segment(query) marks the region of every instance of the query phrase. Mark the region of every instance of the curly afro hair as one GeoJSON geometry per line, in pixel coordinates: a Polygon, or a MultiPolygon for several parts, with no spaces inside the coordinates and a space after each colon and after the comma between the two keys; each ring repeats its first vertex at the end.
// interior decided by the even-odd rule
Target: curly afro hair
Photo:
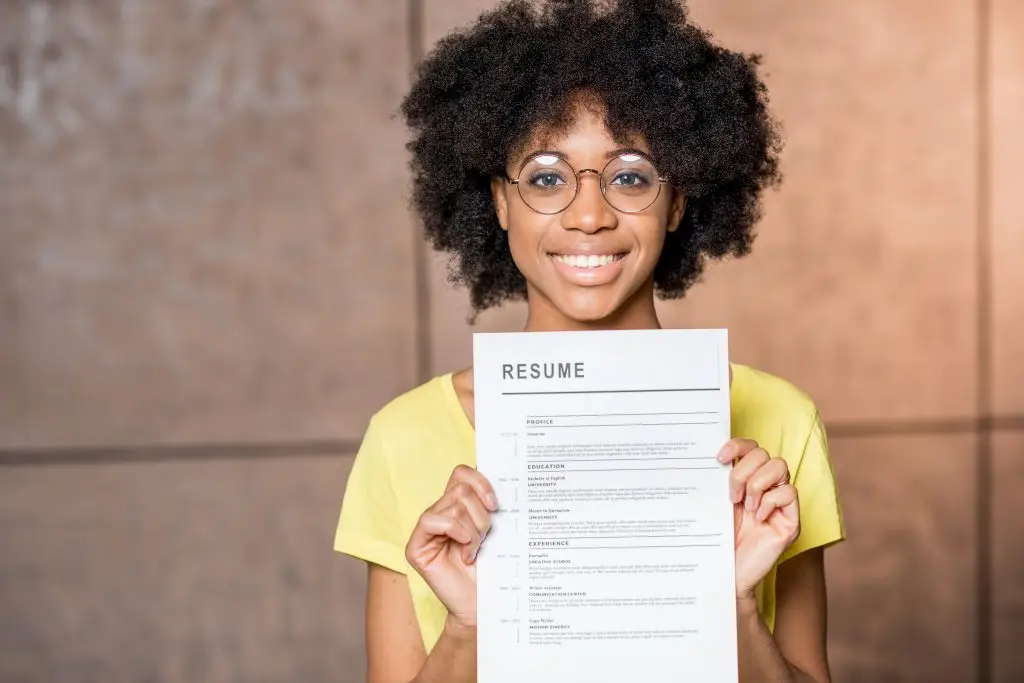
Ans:
{"type": "Polygon", "coordinates": [[[657,166],[688,199],[679,229],[669,234],[654,273],[656,294],[663,298],[679,298],[700,277],[707,259],[748,254],[760,214],[762,189],[779,181],[780,136],[768,108],[766,89],[757,74],[760,57],[729,51],[713,43],[710,34],[689,23],[684,4],[667,0],[548,0],[538,5],[524,0],[510,0],[483,14],[477,22],[442,39],[419,67],[414,83],[400,108],[413,135],[410,144],[414,208],[420,213],[427,239],[435,249],[451,254],[450,275],[453,283],[469,287],[474,314],[526,294],[526,281],[512,260],[506,233],[499,227],[491,193],[490,179],[502,175],[512,154],[538,130],[556,131],[570,125],[579,95],[600,102],[608,130],[618,141],[639,135],[648,143],[657,166]]]}

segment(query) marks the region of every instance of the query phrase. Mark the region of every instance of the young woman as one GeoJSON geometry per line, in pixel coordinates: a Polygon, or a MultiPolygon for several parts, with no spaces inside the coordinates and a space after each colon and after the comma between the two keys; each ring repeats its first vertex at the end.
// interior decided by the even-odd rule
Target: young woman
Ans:
{"type": "MultiPolygon", "coordinates": [[[[402,108],[413,136],[414,201],[433,246],[453,255],[453,277],[468,288],[476,312],[518,297],[527,299],[529,331],[660,328],[654,296],[679,297],[699,278],[706,260],[749,251],[763,190],[778,180],[778,139],[754,59],[719,47],[688,20],[684,7],[668,0],[550,1],[540,6],[514,0],[483,16],[473,25],[442,40],[423,64],[402,108]]],[[[476,612],[475,556],[499,502],[487,480],[474,469],[473,370],[469,368],[431,380],[394,400],[374,415],[352,468],[334,547],[368,562],[367,639],[370,683],[475,682],[476,612]]],[[[736,524],[736,591],[742,683],[828,681],[824,548],[843,537],[842,520],[824,430],[812,400],[786,381],[734,363],[731,382],[733,436],[718,456],[731,464],[731,492],[736,524]]]]}

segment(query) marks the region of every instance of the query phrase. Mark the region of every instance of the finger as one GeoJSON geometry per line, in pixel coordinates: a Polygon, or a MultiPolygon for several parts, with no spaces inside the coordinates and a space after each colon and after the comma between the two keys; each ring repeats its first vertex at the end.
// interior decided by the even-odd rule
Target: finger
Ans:
{"type": "Polygon", "coordinates": [[[476,555],[490,526],[490,513],[486,511],[473,489],[467,488],[467,493],[464,498],[454,498],[451,507],[444,510],[443,514],[453,517],[469,529],[472,540],[462,548],[462,560],[468,564],[476,560],[476,555]]]}
{"type": "Polygon", "coordinates": [[[462,547],[461,552],[462,559],[465,563],[470,564],[474,561],[483,538],[482,532],[477,528],[471,515],[465,504],[460,501],[453,507],[453,514],[459,523],[470,530],[471,540],[462,547]]]}
{"type": "Polygon", "coordinates": [[[751,474],[746,483],[746,505],[748,510],[752,512],[758,509],[762,494],[773,487],[789,484],[789,472],[787,462],[780,458],[770,458],[751,474]]]}
{"type": "MultiPolygon", "coordinates": [[[[474,558],[483,537],[475,524],[472,516],[460,498],[446,496],[444,500],[449,500],[449,504],[438,511],[439,515],[452,519],[461,527],[466,528],[468,540],[464,542],[461,538],[457,541],[462,545],[460,552],[463,560],[468,563],[474,558]]],[[[471,494],[475,497],[475,493],[471,494]]]]}
{"type": "Polygon", "coordinates": [[[473,488],[484,503],[486,508],[491,511],[497,510],[498,504],[497,498],[493,488],[487,478],[475,469],[464,465],[458,465],[454,469],[449,479],[446,489],[446,493],[460,484],[464,484],[473,488]]]}
{"type": "Polygon", "coordinates": [[[754,441],[749,439],[734,438],[727,442],[722,448],[716,456],[716,459],[723,464],[735,461],[743,457],[751,451],[757,448],[758,444],[754,441]]]}
{"type": "Polygon", "coordinates": [[[462,555],[465,562],[470,563],[474,561],[479,548],[491,527],[491,513],[486,508],[474,488],[464,483],[460,483],[453,486],[438,503],[436,510],[437,514],[454,517],[467,525],[472,530],[473,540],[462,549],[462,555]]]}
{"type": "Polygon", "coordinates": [[[459,521],[455,515],[449,514],[425,513],[420,519],[413,531],[410,538],[409,547],[414,549],[424,547],[438,538],[449,538],[461,544],[468,544],[472,542],[474,530],[471,525],[467,525],[459,521]]]}
{"type": "Polygon", "coordinates": [[[450,494],[453,500],[457,501],[463,505],[468,513],[474,526],[483,537],[491,527],[491,514],[475,489],[465,484],[459,484],[451,490],[450,494]]]}
{"type": "Polygon", "coordinates": [[[767,520],[775,510],[781,510],[789,521],[799,523],[799,507],[795,504],[798,499],[798,493],[794,486],[788,484],[773,488],[762,495],[760,504],[756,511],[755,518],[760,522],[767,520]]]}
{"type": "Polygon", "coordinates": [[[747,489],[747,482],[754,473],[771,459],[765,450],[760,448],[754,448],[745,455],[734,464],[729,476],[731,501],[735,504],[742,500],[747,489]]]}

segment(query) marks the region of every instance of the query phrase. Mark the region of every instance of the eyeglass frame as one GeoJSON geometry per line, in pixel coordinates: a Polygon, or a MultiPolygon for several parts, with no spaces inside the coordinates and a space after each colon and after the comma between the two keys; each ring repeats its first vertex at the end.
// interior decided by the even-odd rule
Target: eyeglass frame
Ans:
{"type": "Polygon", "coordinates": [[[632,149],[625,149],[609,159],[600,172],[592,168],[587,168],[576,170],[563,154],[551,151],[538,151],[528,156],[519,167],[516,178],[512,179],[505,170],[503,174],[506,183],[516,185],[522,202],[533,211],[542,215],[556,215],[565,211],[569,208],[578,196],[581,185],[581,176],[585,173],[592,173],[598,176],[600,192],[605,202],[615,210],[627,214],[635,214],[643,212],[652,206],[660,196],[662,186],[669,183],[669,178],[660,174],[656,165],[649,155],[641,151],[632,149]],[[523,197],[520,184],[522,172],[530,162],[539,157],[544,155],[557,157],[574,173],[575,182],[572,197],[563,209],[552,212],[543,212],[536,209],[523,197]],[[641,157],[649,163],[658,175],[658,191],[647,206],[633,211],[627,211],[617,207],[609,201],[606,194],[604,172],[615,160],[627,155],[633,155],[641,157]]]}

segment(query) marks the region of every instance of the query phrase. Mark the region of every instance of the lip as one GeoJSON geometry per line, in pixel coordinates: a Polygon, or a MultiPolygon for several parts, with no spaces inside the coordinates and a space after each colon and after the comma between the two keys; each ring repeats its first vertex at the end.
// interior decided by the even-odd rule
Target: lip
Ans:
{"type": "Polygon", "coordinates": [[[574,285],[588,287],[600,286],[607,284],[616,278],[622,270],[629,253],[589,250],[573,250],[547,254],[555,269],[563,279],[574,285]],[[556,256],[585,256],[606,254],[614,253],[618,258],[607,264],[591,267],[577,267],[560,261],[556,256]]]}

